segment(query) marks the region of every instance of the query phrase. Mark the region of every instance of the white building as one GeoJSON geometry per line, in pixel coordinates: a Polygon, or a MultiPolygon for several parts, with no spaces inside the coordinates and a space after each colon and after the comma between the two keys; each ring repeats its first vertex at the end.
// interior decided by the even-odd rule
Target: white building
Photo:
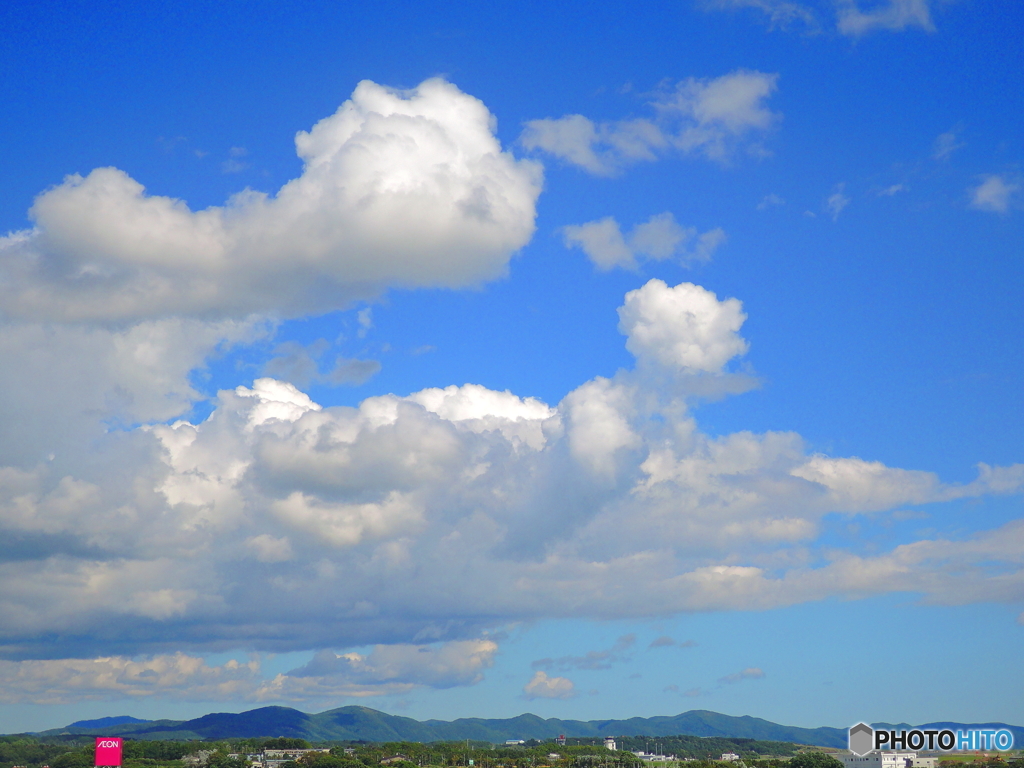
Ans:
{"type": "Polygon", "coordinates": [[[843,751],[831,755],[843,763],[845,768],[915,768],[920,765],[920,768],[927,768],[918,761],[930,760],[934,763],[936,758],[918,758],[916,752],[874,751],[862,756],[855,755],[847,751],[843,751]]]}
{"type": "Polygon", "coordinates": [[[729,752],[731,753],[726,753],[722,754],[720,760],[723,761],[727,761],[731,762],[740,760],[740,756],[737,754],[729,752]]]}
{"type": "Polygon", "coordinates": [[[606,748],[612,751],[616,751],[617,747],[615,739],[612,737],[605,737],[604,742],[606,748]]]}
{"type": "Polygon", "coordinates": [[[253,768],[278,768],[287,762],[297,760],[306,754],[315,753],[330,753],[330,748],[312,748],[310,749],[265,749],[259,754],[246,756],[252,761],[253,768]]]}
{"type": "Polygon", "coordinates": [[[330,753],[330,748],[310,748],[308,749],[264,749],[262,753],[265,759],[296,759],[306,754],[315,753],[330,753]]]}

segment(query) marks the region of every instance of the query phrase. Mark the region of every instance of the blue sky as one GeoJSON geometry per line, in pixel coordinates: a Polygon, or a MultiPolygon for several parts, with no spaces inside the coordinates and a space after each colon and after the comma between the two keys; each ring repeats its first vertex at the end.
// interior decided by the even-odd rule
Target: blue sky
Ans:
{"type": "Polygon", "coordinates": [[[866,721],[1023,721],[1024,565],[1021,330],[1024,186],[1019,4],[970,0],[683,0],[643,4],[176,3],[162,4],[8,3],[0,13],[0,356],[0,722],[7,733],[111,714],[181,718],[279,703],[312,712],[353,703],[420,718],[539,716],[613,718],[707,709],[812,727],[866,721]]]}

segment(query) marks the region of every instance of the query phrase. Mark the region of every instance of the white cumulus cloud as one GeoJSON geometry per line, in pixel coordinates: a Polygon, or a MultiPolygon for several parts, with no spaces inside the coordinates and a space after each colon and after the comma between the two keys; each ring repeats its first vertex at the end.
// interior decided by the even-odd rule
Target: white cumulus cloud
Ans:
{"type": "Polygon", "coordinates": [[[574,683],[566,677],[550,677],[543,670],[538,670],[527,684],[523,688],[524,696],[528,699],[544,698],[549,699],[568,699],[577,696],[574,683]]]}
{"type": "Polygon", "coordinates": [[[250,190],[241,191],[223,205],[192,212],[184,201],[147,194],[142,185],[117,168],[99,168],[84,176],[72,175],[37,198],[30,212],[35,229],[0,239],[0,304],[6,317],[50,321],[135,321],[176,315],[239,317],[254,313],[308,314],[338,308],[391,286],[465,286],[501,275],[511,255],[531,238],[541,179],[539,166],[504,152],[494,135],[494,118],[483,104],[444,80],[432,79],[405,93],[364,80],[337,112],[294,138],[304,172],[272,195],[250,190]]]}
{"type": "Polygon", "coordinates": [[[624,305],[619,309],[619,328],[627,337],[626,347],[642,362],[651,361],[667,368],[687,372],[719,373],[730,359],[747,352],[748,344],[738,335],[745,318],[740,300],[734,299],[718,300],[714,293],[691,283],[682,283],[673,288],[655,278],[638,289],[627,293],[624,305]]]}
{"type": "MultiPolygon", "coordinates": [[[[512,254],[530,239],[541,182],[540,166],[504,151],[494,134],[494,118],[482,102],[435,78],[405,92],[363,81],[337,112],[296,135],[296,148],[304,164],[302,174],[271,195],[244,189],[222,205],[193,212],[183,200],[149,194],[125,172],[111,167],[71,176],[38,196],[30,212],[35,227],[0,238],[0,377],[0,460],[26,468],[47,460],[69,472],[84,445],[108,439],[111,429],[175,418],[206,394],[197,386],[207,360],[218,353],[273,336],[278,319],[338,309],[394,286],[455,286],[473,284],[502,274],[512,254]]],[[[281,344],[265,372],[299,385],[361,383],[380,369],[380,362],[326,354],[329,345],[281,344]]],[[[358,315],[360,333],[373,326],[366,307],[358,315]]]]}
{"type": "MultiPolygon", "coordinates": [[[[866,515],[954,499],[1021,492],[1024,466],[980,467],[975,482],[951,486],[929,472],[888,467],[875,460],[810,453],[799,435],[784,432],[705,434],[695,419],[699,381],[725,379],[728,362],[745,351],[742,304],[686,282],[673,287],[655,279],[627,295],[619,319],[637,367],[583,382],[554,405],[473,384],[370,397],[355,406],[323,407],[293,384],[268,378],[220,392],[208,418],[145,425],[111,433],[102,459],[72,471],[56,462],[0,467],[0,548],[19,541],[19,559],[0,560],[0,656],[9,660],[0,677],[33,701],[59,695],[54,679],[57,659],[117,659],[85,669],[141,669],[113,687],[82,683],[101,697],[146,690],[147,664],[161,665],[213,701],[223,687],[238,699],[303,701],[474,683],[496,653],[488,631],[508,622],[570,616],[603,619],[666,615],[691,610],[762,609],[814,600],[908,590],[933,601],[1018,600],[1024,576],[1019,522],[969,537],[920,539],[886,551],[866,553],[821,546],[818,530],[825,515],[866,515]],[[172,651],[195,653],[249,648],[259,652],[322,651],[311,663],[280,677],[166,657],[172,651]]],[[[605,665],[629,654],[635,639],[624,636],[615,647],[550,661],[551,670],[605,665]]],[[[527,695],[573,695],[572,682],[546,674],[530,681],[527,695]]]]}

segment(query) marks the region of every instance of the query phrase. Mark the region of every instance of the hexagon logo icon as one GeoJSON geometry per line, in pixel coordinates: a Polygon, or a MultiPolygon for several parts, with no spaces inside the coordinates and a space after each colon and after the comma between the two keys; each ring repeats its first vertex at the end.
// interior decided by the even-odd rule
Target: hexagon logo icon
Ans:
{"type": "Polygon", "coordinates": [[[861,722],[848,729],[848,745],[850,752],[858,756],[863,756],[872,751],[874,738],[874,731],[872,727],[865,723],[861,722]]]}

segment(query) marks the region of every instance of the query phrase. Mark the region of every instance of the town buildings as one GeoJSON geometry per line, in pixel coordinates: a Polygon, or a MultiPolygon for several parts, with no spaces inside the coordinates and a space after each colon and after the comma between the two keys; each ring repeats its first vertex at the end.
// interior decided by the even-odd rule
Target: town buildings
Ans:
{"type": "Polygon", "coordinates": [[[918,756],[917,752],[893,751],[874,751],[862,756],[856,755],[847,751],[831,755],[844,764],[844,768],[938,768],[938,757],[932,757],[918,756]]]}

